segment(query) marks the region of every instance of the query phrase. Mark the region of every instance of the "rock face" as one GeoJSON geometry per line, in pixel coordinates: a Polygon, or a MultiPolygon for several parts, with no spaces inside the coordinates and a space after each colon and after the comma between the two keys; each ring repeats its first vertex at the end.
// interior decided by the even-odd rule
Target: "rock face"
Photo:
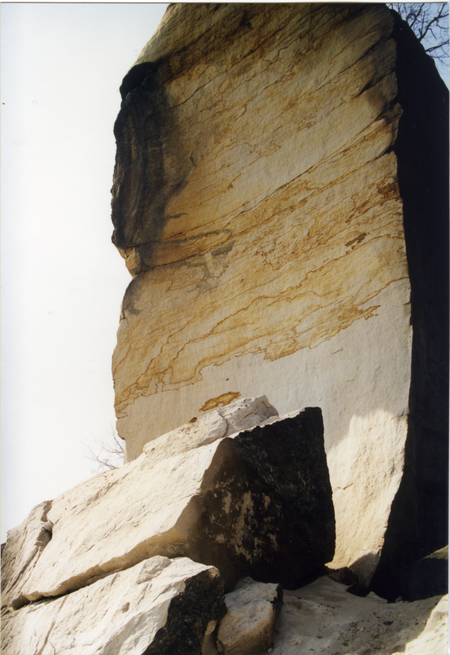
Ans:
{"type": "Polygon", "coordinates": [[[426,654],[441,655],[447,655],[448,651],[447,642],[448,644],[448,619],[449,615],[448,594],[441,598],[432,611],[423,631],[416,639],[407,643],[404,650],[391,654],[395,655],[422,655],[426,654]]]}
{"type": "Polygon", "coordinates": [[[447,542],[446,423],[448,349],[446,341],[447,145],[448,95],[431,62],[403,24],[382,4],[269,4],[179,4],[169,8],[155,37],[147,45],[122,83],[122,107],[115,126],[117,153],[113,192],[114,241],[134,277],[125,295],[113,364],[119,434],[125,439],[128,460],[138,457],[146,443],[210,408],[224,406],[234,398],[267,394],[283,415],[303,405],[322,407],[337,526],[336,567],[352,565],[362,584],[368,584],[378,566],[381,587],[399,567],[399,541],[409,562],[442,546],[447,542]]]}
{"type": "Polygon", "coordinates": [[[47,515],[52,505],[52,501],[46,501],[33,508],[29,515],[20,525],[9,532],[7,541],[2,549],[1,565],[2,575],[1,585],[2,607],[11,603],[17,595],[17,590],[26,584],[42,552],[51,539],[52,524],[47,520],[47,515]]]}
{"type": "Polygon", "coordinates": [[[223,583],[216,569],[195,563],[186,558],[172,560],[162,557],[154,557],[126,570],[115,574],[68,595],[49,601],[32,605],[4,616],[2,623],[2,654],[7,655],[18,655],[63,653],[67,655],[141,655],[144,651],[148,655],[200,655],[209,630],[216,626],[226,613],[223,592],[223,583]]]}
{"type": "Polygon", "coordinates": [[[447,392],[448,94],[411,31],[383,5],[277,4],[171,4],[159,30],[122,83],[122,108],[116,123],[117,153],[113,192],[114,241],[134,278],[125,295],[113,364],[119,432],[125,438],[128,462],[35,507],[2,547],[3,652],[9,655],[94,655],[246,655],[268,650],[276,654],[378,652],[438,655],[446,649],[446,599],[427,597],[439,591],[446,565],[443,550],[424,558],[447,542],[447,392]],[[294,592],[328,563],[331,575],[294,592]],[[400,588],[409,599],[426,598],[409,604],[398,598],[400,588]],[[267,392],[282,412],[282,418],[262,393],[267,392]]]}
{"type": "MultiPolygon", "coordinates": [[[[246,574],[263,581],[279,582],[289,588],[298,586],[305,577],[316,571],[334,555],[334,514],[323,440],[323,425],[320,409],[306,409],[282,418],[271,416],[276,410],[264,398],[239,401],[224,410],[214,410],[200,420],[210,431],[201,432],[194,422],[177,431],[175,443],[172,435],[165,435],[154,442],[159,451],[149,450],[133,462],[84,482],[55,499],[45,517],[52,530],[51,539],[36,559],[30,563],[26,580],[14,575],[5,583],[8,593],[4,601],[17,608],[41,598],[66,594],[156,555],[171,557],[186,556],[196,561],[217,566],[229,590],[246,574]],[[236,425],[255,417],[259,410],[265,419],[261,425],[236,433],[236,425]],[[232,426],[233,435],[225,438],[227,424],[232,426]]],[[[35,534],[25,522],[18,530],[17,538],[5,546],[4,557],[9,560],[16,543],[35,542],[35,534]]]]}
{"type": "Polygon", "coordinates": [[[251,399],[247,398],[236,401],[225,407],[203,414],[199,417],[194,417],[186,424],[166,434],[155,440],[148,442],[144,447],[144,451],[148,456],[154,466],[157,462],[170,456],[180,454],[207,444],[240,431],[263,423],[274,417],[278,417],[278,412],[268,401],[266,397],[262,397],[251,399]]]}
{"type": "Polygon", "coordinates": [[[235,590],[224,597],[227,608],[227,614],[221,622],[218,632],[217,642],[218,652],[227,655],[249,655],[253,653],[262,653],[273,647],[274,633],[276,623],[282,608],[283,591],[280,585],[259,583],[254,581],[250,578],[245,578],[238,583],[235,590]]]}
{"type": "Polygon", "coordinates": [[[266,397],[242,399],[193,419],[189,423],[149,443],[137,460],[88,480],[53,500],[34,507],[27,520],[10,533],[2,553],[2,654],[16,655],[64,653],[70,655],[218,655],[216,646],[229,655],[245,655],[270,647],[282,602],[282,587],[296,586],[308,576],[321,570],[334,553],[334,510],[325,453],[321,409],[307,408],[280,418],[266,397]],[[245,578],[225,600],[224,593],[247,574],[275,584],[265,584],[245,578]]]}

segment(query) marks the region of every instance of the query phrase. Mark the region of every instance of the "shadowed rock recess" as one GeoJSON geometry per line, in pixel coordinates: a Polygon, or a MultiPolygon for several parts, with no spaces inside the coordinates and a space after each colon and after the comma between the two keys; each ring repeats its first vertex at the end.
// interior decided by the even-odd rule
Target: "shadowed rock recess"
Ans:
{"type": "Polygon", "coordinates": [[[113,240],[133,277],[123,301],[113,365],[117,427],[126,445],[125,465],[94,477],[35,507],[2,547],[2,652],[6,655],[242,655],[269,651],[281,655],[315,652],[324,655],[447,655],[448,489],[448,91],[408,26],[382,4],[170,4],[159,28],[121,83],[122,105],[114,127],[117,149],[112,195],[113,240]]]}

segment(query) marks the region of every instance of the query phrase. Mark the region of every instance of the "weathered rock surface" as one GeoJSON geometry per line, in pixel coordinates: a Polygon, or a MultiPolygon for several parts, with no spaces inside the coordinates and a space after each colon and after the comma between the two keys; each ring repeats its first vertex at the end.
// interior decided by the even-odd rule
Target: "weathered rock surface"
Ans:
{"type": "Polygon", "coordinates": [[[117,153],[113,192],[114,241],[134,278],[125,295],[113,364],[119,433],[125,438],[128,463],[34,508],[26,522],[11,532],[2,553],[3,652],[12,655],[91,654],[197,655],[239,655],[273,648],[274,655],[307,653],[445,655],[448,599],[429,595],[445,590],[445,553],[424,556],[447,543],[448,437],[448,93],[412,32],[386,6],[363,4],[254,4],[171,4],[158,32],[122,82],[122,107],[115,126],[117,153]],[[292,593],[287,592],[276,631],[281,585],[293,589],[334,557],[335,524],[320,409],[293,410],[302,405],[323,406],[327,449],[337,517],[337,551],[332,563],[334,580],[351,580],[351,590],[326,577],[292,593]],[[222,593],[247,574],[262,582],[243,581],[227,596],[227,616],[222,593]],[[400,593],[416,602],[387,603],[400,593]],[[284,417],[263,396],[267,391],[284,417]]]}
{"type": "MultiPolygon", "coordinates": [[[[430,616],[426,623],[425,627],[418,637],[412,640],[407,642],[405,648],[391,654],[394,655],[432,655],[448,655],[448,619],[449,615],[448,594],[442,597],[432,611],[430,616]]],[[[408,638],[408,630],[405,630],[402,636],[408,638]]]]}
{"type": "Polygon", "coordinates": [[[62,597],[33,604],[3,616],[2,627],[2,654],[7,655],[29,655],[33,653],[43,655],[142,655],[201,655],[208,636],[226,612],[223,593],[223,583],[217,570],[182,558],[173,560],[163,557],[154,557],[124,571],[113,574],[89,586],[62,597]]]}
{"type": "Polygon", "coordinates": [[[145,443],[215,406],[225,406],[231,399],[267,393],[282,415],[304,405],[322,407],[337,523],[336,567],[351,566],[366,585],[380,564],[388,583],[399,568],[399,553],[411,561],[447,543],[447,367],[447,278],[448,94],[432,63],[383,4],[255,4],[179,4],[169,9],[155,37],[148,43],[122,84],[123,104],[115,126],[117,154],[113,194],[114,240],[134,277],[125,295],[113,364],[118,424],[130,460],[140,455],[145,443]]]}
{"type": "Polygon", "coordinates": [[[232,435],[242,430],[248,429],[265,422],[274,417],[278,417],[278,412],[268,401],[265,395],[257,398],[247,398],[236,401],[225,407],[202,414],[198,418],[194,417],[186,424],[146,444],[143,450],[151,460],[153,464],[170,456],[177,455],[213,442],[220,438],[232,435]]]}
{"type": "MultiPolygon", "coordinates": [[[[15,607],[48,596],[57,596],[90,584],[107,575],[134,565],[146,558],[161,555],[169,557],[186,556],[196,561],[217,566],[229,589],[247,574],[261,581],[278,582],[289,588],[298,586],[304,578],[332,558],[334,549],[334,513],[323,441],[323,425],[320,409],[309,408],[282,418],[273,417],[261,425],[209,443],[208,433],[196,433],[194,445],[207,444],[192,448],[189,424],[177,434],[185,447],[167,451],[167,458],[152,457],[152,452],[142,454],[138,459],[118,469],[101,474],[75,487],[54,500],[46,518],[52,525],[52,537],[24,582],[7,585],[15,607]]],[[[236,415],[254,412],[259,401],[237,402],[236,415]]],[[[265,415],[274,411],[265,399],[259,399],[265,415]]],[[[161,437],[161,452],[171,438],[161,437]]],[[[217,423],[204,417],[203,422],[210,426],[217,423]]],[[[212,418],[223,418],[217,410],[212,412],[212,418]]],[[[227,415],[234,416],[231,406],[227,415]]]]}
{"type": "Polygon", "coordinates": [[[409,655],[447,655],[448,615],[448,596],[439,596],[420,601],[388,603],[371,592],[367,597],[360,598],[346,592],[347,587],[323,576],[311,584],[294,591],[285,591],[282,611],[276,627],[274,645],[271,655],[296,655],[310,653],[321,655],[398,655],[405,653],[409,655]]]}
{"type": "Polygon", "coordinates": [[[227,608],[227,613],[220,623],[217,639],[218,652],[227,655],[248,655],[265,652],[273,646],[273,641],[275,626],[282,607],[283,592],[280,585],[259,583],[249,578],[245,578],[239,582],[234,591],[226,594],[225,601],[227,608]]]}
{"type": "Polygon", "coordinates": [[[17,589],[24,585],[30,576],[43,550],[51,539],[52,525],[47,519],[47,515],[52,505],[52,501],[46,501],[33,508],[28,516],[21,525],[8,532],[8,538],[2,550],[1,564],[2,574],[1,590],[2,606],[9,605],[17,594],[17,589]]]}

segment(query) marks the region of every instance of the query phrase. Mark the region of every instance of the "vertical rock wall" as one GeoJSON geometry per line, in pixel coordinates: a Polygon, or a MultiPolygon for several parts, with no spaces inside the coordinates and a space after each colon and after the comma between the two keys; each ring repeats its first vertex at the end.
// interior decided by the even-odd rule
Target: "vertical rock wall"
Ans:
{"type": "Polygon", "coordinates": [[[379,593],[389,597],[392,583],[402,567],[439,549],[448,542],[448,349],[449,321],[448,307],[449,289],[448,282],[449,208],[448,196],[449,180],[449,126],[448,91],[438,76],[433,61],[423,53],[423,49],[408,26],[396,16],[393,35],[397,43],[396,75],[398,82],[398,100],[404,110],[394,148],[397,157],[399,189],[402,197],[406,248],[411,289],[411,322],[413,330],[412,373],[409,403],[408,436],[402,482],[392,507],[381,561],[373,584],[379,593]]]}
{"type": "MultiPolygon", "coordinates": [[[[423,369],[428,369],[429,327],[441,311],[440,298],[429,314],[424,303],[442,270],[417,263],[430,255],[413,225],[438,222],[413,178],[423,167],[434,180],[434,159],[423,164],[421,150],[411,142],[407,126],[413,105],[408,99],[415,82],[405,73],[409,46],[385,5],[325,4],[181,4],[170,7],[155,37],[149,42],[122,84],[123,104],[115,126],[117,153],[113,192],[114,240],[133,277],[124,299],[113,365],[119,434],[125,439],[128,461],[138,457],[145,443],[206,411],[241,397],[266,394],[282,414],[304,406],[320,406],[323,411],[327,453],[336,512],[337,546],[334,565],[353,565],[363,583],[369,582],[390,541],[384,539],[392,502],[401,503],[401,491],[405,484],[405,448],[414,468],[419,462],[429,419],[444,396],[434,375],[425,384],[423,369]],[[422,391],[430,401],[424,414],[422,391]]],[[[425,102],[416,120],[428,125],[431,115],[425,102]]],[[[444,95],[434,70],[429,82],[441,99],[444,95]]],[[[442,419],[435,418],[436,444],[442,444],[442,419]]],[[[422,522],[429,529],[443,517],[437,515],[422,522]]],[[[446,361],[439,345],[430,359],[446,361]]],[[[418,514],[428,514],[421,500],[414,501],[418,514]]],[[[415,499],[420,486],[413,471],[415,499]]],[[[417,544],[418,532],[411,529],[411,541],[417,544]]]]}

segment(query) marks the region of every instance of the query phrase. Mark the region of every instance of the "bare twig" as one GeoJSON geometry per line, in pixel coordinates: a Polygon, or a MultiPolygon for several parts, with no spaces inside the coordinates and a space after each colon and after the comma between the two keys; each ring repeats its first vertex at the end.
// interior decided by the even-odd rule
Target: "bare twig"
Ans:
{"type": "Polygon", "coordinates": [[[448,67],[449,61],[449,5],[446,3],[425,2],[427,3],[387,3],[387,6],[395,11],[408,23],[428,54],[448,67]]]}
{"type": "Polygon", "coordinates": [[[87,452],[87,456],[95,465],[95,472],[100,472],[117,468],[123,463],[124,457],[124,442],[119,436],[116,430],[113,428],[109,438],[99,441],[97,446],[93,448],[88,444],[84,443],[84,446],[87,452]]]}

